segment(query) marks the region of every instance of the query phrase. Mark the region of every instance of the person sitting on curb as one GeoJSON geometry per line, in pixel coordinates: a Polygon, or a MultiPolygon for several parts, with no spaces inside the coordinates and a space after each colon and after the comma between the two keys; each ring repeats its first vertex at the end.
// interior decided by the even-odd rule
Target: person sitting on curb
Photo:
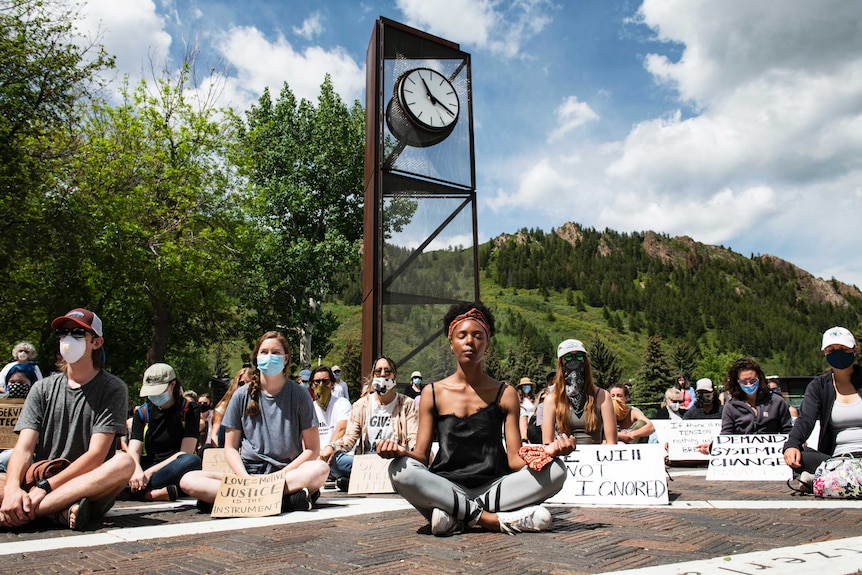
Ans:
{"type": "Polygon", "coordinates": [[[5,474],[0,474],[2,501],[0,505],[0,525],[9,528],[21,527],[40,517],[51,517],[60,525],[79,531],[85,530],[91,521],[102,517],[113,505],[115,496],[124,488],[135,469],[134,462],[125,452],[115,452],[117,436],[124,434],[129,391],[123,381],[104,370],[102,321],[94,312],[77,307],[52,321],[51,326],[60,340],[59,347],[62,358],[61,371],[36,382],[31,389],[15,427],[18,437],[5,474]],[[38,479],[30,486],[28,472],[33,464],[60,458],[67,460],[69,464],[55,475],[38,479]]]}
{"type": "Polygon", "coordinates": [[[617,383],[610,386],[609,392],[613,401],[616,419],[619,429],[617,435],[618,441],[624,443],[647,443],[650,437],[655,431],[655,427],[651,420],[638,408],[629,406],[630,396],[629,390],[623,383],[617,383]]]}

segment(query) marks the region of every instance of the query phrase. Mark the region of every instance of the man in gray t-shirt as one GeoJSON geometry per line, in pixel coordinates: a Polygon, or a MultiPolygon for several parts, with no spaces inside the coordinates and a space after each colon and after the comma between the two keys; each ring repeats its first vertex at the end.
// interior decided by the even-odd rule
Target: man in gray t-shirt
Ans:
{"type": "Polygon", "coordinates": [[[0,525],[13,528],[24,525],[38,517],[54,517],[60,524],[79,531],[86,529],[89,520],[101,517],[112,506],[114,498],[125,486],[135,469],[134,461],[124,452],[115,452],[116,436],[125,433],[125,419],[128,406],[128,392],[125,382],[103,370],[103,339],[101,318],[89,310],[77,308],[51,322],[59,339],[60,352],[64,360],[61,371],[35,383],[27,398],[15,429],[18,439],[7,467],[7,474],[0,474],[0,525]],[[65,469],[49,477],[31,477],[28,471],[34,463],[63,457],[71,462],[65,469]]]}

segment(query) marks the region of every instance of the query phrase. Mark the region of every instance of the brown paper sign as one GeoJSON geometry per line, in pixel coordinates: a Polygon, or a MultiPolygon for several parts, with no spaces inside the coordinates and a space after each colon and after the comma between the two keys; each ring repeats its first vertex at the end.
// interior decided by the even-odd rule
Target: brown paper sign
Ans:
{"type": "Polygon", "coordinates": [[[24,404],[24,399],[2,399],[0,402],[0,448],[5,449],[10,449],[14,447],[18,437],[14,432],[14,428],[17,422],[24,404]]]}
{"type": "Polygon", "coordinates": [[[274,473],[266,475],[256,475],[248,477],[240,477],[234,474],[228,474],[224,476],[212,509],[211,517],[261,517],[281,514],[282,497],[284,490],[284,473],[274,473]]]}
{"type": "Polygon", "coordinates": [[[376,454],[376,453],[354,456],[348,491],[349,494],[394,493],[388,473],[388,467],[393,459],[385,459],[376,454]]]}
{"type": "Polygon", "coordinates": [[[233,473],[225,458],[225,448],[208,448],[203,451],[202,462],[202,470],[206,471],[226,473],[233,473]]]}

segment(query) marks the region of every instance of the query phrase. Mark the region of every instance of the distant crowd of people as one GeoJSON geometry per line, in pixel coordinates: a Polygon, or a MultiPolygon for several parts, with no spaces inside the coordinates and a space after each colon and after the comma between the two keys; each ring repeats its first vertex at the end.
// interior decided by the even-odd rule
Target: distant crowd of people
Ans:
{"type": "MultiPolygon", "coordinates": [[[[595,385],[587,349],[579,339],[567,339],[558,344],[555,370],[547,374],[542,388],[526,376],[515,385],[499,382],[484,371],[484,359],[496,328],[492,312],[479,302],[453,305],[442,321],[456,366],[448,377],[426,384],[417,370],[399,390],[396,363],[386,355],[376,358],[353,404],[338,366],[321,365],[290,378],[291,352],[287,339],[278,331],[265,332],[253,347],[250,365],[238,370],[221,400],[184,391],[173,366],[156,362],[144,372],[140,394],[144,401],[127,418],[128,387],[104,368],[102,320],[93,312],[79,307],[53,320],[62,359],[58,371],[43,378],[35,363],[35,348],[23,341],[0,376],[4,398],[26,398],[16,426],[16,446],[0,455],[0,526],[15,529],[43,516],[71,529],[83,530],[107,513],[116,499],[151,501],[193,497],[202,511],[211,510],[225,473],[202,469],[202,449],[222,446],[229,471],[239,476],[279,473],[285,485],[281,511],[311,510],[327,480],[347,492],[355,456],[373,453],[392,460],[387,470],[393,487],[428,521],[432,535],[446,536],[476,528],[507,533],[547,530],[553,519],[542,503],[560,491],[568,473],[562,459],[579,445],[655,442],[655,423],[631,402],[629,385],[615,384],[606,390],[595,385]]],[[[729,367],[721,394],[707,377],[692,383],[682,374],[666,392],[655,419],[721,419],[721,434],[789,433],[784,450],[785,463],[795,470],[794,489],[808,493],[816,467],[836,454],[862,458],[862,367],[855,364],[857,344],[850,330],[836,326],[823,333],[821,347],[830,370],[810,382],[799,417],[783,398],[779,387],[752,358],[740,358],[729,367]],[[821,423],[817,451],[805,446],[816,422],[821,423]]]]}

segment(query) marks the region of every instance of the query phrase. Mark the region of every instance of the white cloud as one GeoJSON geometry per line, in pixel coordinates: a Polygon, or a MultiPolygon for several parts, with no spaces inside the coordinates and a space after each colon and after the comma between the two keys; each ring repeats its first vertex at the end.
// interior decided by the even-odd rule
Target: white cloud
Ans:
{"type": "Polygon", "coordinates": [[[323,32],[322,17],[319,12],[314,12],[303,22],[302,26],[298,28],[296,27],[293,28],[293,32],[309,41],[323,32]]]}
{"type": "Polygon", "coordinates": [[[81,7],[81,19],[78,24],[81,33],[100,42],[110,54],[116,56],[116,69],[109,74],[129,75],[134,81],[150,73],[150,61],[158,72],[163,68],[172,42],[170,35],[164,29],[164,21],[157,12],[155,4],[150,0],[90,0],[81,7]]]}
{"type": "Polygon", "coordinates": [[[599,116],[592,110],[588,104],[579,101],[576,96],[568,96],[556,110],[557,122],[558,127],[549,135],[548,142],[554,142],[559,140],[568,133],[578,127],[592,121],[598,120],[599,116]]]}
{"type": "Polygon", "coordinates": [[[356,63],[345,50],[337,47],[329,50],[314,45],[298,53],[283,36],[279,35],[275,41],[268,40],[261,31],[253,27],[234,27],[227,32],[217,47],[222,56],[236,71],[236,77],[229,80],[226,90],[234,107],[243,108],[258,97],[265,87],[269,87],[273,97],[277,97],[285,81],[296,97],[316,101],[320,87],[326,73],[330,74],[334,88],[349,107],[353,100],[362,97],[365,85],[365,75],[363,67],[356,63]]]}
{"type": "Polygon", "coordinates": [[[552,21],[548,13],[555,8],[549,0],[521,0],[513,2],[503,2],[499,0],[438,0],[431,2],[424,0],[396,0],[397,6],[404,14],[409,25],[462,45],[475,46],[509,58],[520,55],[523,44],[544,29],[552,21]]]}

